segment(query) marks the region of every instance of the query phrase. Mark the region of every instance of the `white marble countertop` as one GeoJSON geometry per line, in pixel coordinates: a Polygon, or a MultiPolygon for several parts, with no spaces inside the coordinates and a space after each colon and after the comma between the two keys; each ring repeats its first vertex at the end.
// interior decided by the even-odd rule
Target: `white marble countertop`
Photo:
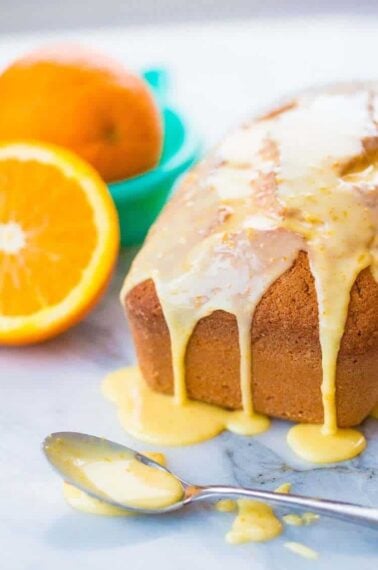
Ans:
{"type": "MultiPolygon", "coordinates": [[[[94,312],[80,325],[58,338],[43,345],[19,349],[0,349],[0,559],[3,570],[90,570],[163,567],[169,570],[217,569],[227,564],[239,570],[317,569],[374,570],[378,562],[378,533],[325,519],[307,528],[288,527],[283,537],[267,544],[227,545],[223,537],[231,522],[231,516],[203,508],[159,518],[108,519],[72,512],[62,498],[61,483],[46,463],[40,451],[40,442],[50,431],[75,430],[106,436],[142,449],[152,448],[129,439],[119,425],[113,408],[100,394],[100,382],[105,373],[134,361],[129,334],[118,301],[118,292],[132,252],[122,252],[117,273],[106,296],[94,312]],[[296,539],[317,550],[321,556],[317,562],[302,559],[284,549],[283,542],[296,539]]],[[[77,39],[114,54],[133,67],[163,64],[170,68],[176,79],[175,98],[193,119],[209,144],[243,116],[284,93],[313,83],[341,79],[377,77],[375,56],[378,51],[378,18],[345,20],[341,17],[327,20],[261,20],[228,25],[102,30],[60,34],[0,37],[0,66],[20,53],[46,40],[77,39]]],[[[333,468],[310,468],[299,463],[287,450],[285,440],[287,425],[276,421],[270,433],[251,439],[225,434],[205,444],[166,451],[170,465],[193,482],[237,483],[273,488],[279,483],[291,481],[296,492],[363,502],[378,505],[378,423],[370,419],[363,428],[370,441],[367,452],[360,458],[333,468]]]]}

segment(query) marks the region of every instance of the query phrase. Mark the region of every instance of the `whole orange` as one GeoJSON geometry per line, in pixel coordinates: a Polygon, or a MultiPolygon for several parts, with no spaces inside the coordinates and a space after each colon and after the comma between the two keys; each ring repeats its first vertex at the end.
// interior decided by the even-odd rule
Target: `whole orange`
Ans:
{"type": "Polygon", "coordinates": [[[71,149],[91,164],[107,182],[114,181],[136,175],[154,167],[159,159],[162,147],[162,125],[158,108],[148,87],[143,80],[110,59],[76,46],[60,46],[53,49],[40,50],[17,60],[0,75],[0,140],[32,139],[60,145],[71,149]]]}

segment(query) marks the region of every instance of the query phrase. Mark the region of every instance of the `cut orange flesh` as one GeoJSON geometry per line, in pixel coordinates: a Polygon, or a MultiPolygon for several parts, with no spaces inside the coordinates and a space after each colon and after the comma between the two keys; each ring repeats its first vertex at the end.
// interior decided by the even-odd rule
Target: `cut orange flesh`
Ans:
{"type": "Polygon", "coordinates": [[[95,303],[108,281],[117,256],[119,237],[118,221],[115,208],[106,186],[94,169],[70,152],[53,146],[27,143],[0,144],[0,344],[20,344],[40,341],[53,336],[77,322],[95,303]]]}

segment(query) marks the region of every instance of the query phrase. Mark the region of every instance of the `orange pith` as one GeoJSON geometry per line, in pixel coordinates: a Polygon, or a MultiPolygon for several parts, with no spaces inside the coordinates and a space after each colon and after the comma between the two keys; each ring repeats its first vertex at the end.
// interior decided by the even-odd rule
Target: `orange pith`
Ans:
{"type": "Polygon", "coordinates": [[[70,152],[46,145],[14,143],[0,146],[0,343],[15,344],[38,341],[53,336],[76,322],[92,307],[107,282],[116,258],[118,243],[118,223],[114,207],[106,187],[94,170],[70,152]]]}

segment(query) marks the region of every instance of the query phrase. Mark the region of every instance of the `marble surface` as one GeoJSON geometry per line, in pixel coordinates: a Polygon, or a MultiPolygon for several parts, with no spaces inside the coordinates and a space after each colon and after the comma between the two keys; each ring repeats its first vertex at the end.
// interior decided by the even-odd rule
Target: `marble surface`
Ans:
{"type": "MultiPolygon", "coordinates": [[[[56,339],[40,346],[16,349],[0,349],[0,567],[9,570],[62,570],[66,568],[85,570],[124,569],[142,570],[152,567],[186,570],[201,569],[215,570],[228,564],[239,570],[317,569],[374,570],[378,562],[378,532],[325,519],[305,528],[287,527],[283,536],[268,544],[226,545],[224,536],[232,521],[232,515],[218,513],[204,506],[160,518],[107,519],[73,512],[63,501],[60,481],[45,462],[40,450],[41,441],[50,431],[73,430],[102,435],[144,450],[153,449],[126,436],[116,418],[114,408],[100,394],[100,383],[105,373],[133,362],[134,356],[129,334],[118,300],[120,285],[134,251],[122,251],[117,272],[106,296],[91,315],[77,327],[56,339]],[[287,540],[302,542],[319,552],[319,561],[304,560],[282,547],[287,540]]],[[[231,124],[275,95],[316,82],[337,78],[374,77],[376,71],[372,61],[378,47],[378,20],[336,18],[332,20],[285,20],[204,27],[160,28],[81,32],[67,37],[84,40],[117,55],[136,67],[164,63],[176,74],[175,97],[193,118],[210,144],[231,124]]],[[[255,438],[243,438],[226,433],[206,444],[165,450],[171,467],[195,483],[236,483],[270,489],[289,480],[296,492],[378,505],[378,422],[371,419],[362,426],[369,440],[368,449],[359,459],[333,467],[315,467],[303,464],[288,451],[285,441],[288,424],[275,421],[271,431],[255,438]]],[[[52,34],[46,36],[0,37],[0,64],[41,41],[61,39],[52,34]]]]}

